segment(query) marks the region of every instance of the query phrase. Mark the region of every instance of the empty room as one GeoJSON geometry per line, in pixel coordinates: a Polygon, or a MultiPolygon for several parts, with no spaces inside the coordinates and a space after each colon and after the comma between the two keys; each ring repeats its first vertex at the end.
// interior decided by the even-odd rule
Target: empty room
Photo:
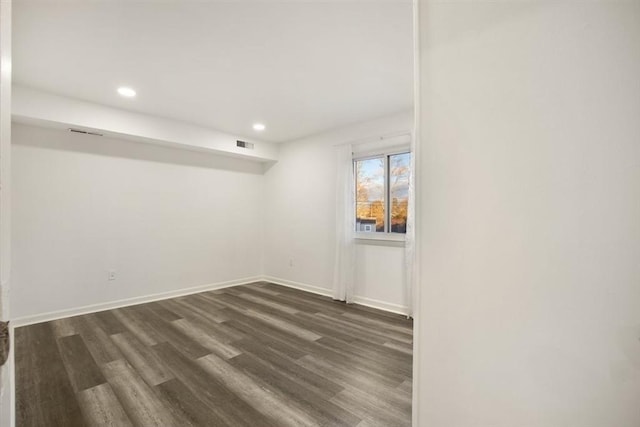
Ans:
{"type": "Polygon", "coordinates": [[[638,427],[640,423],[640,1],[634,0],[588,1],[353,0],[349,1],[88,1],[2,0],[0,10],[0,426],[205,426],[638,427]]]}
{"type": "Polygon", "coordinates": [[[411,421],[412,324],[408,303],[405,260],[413,119],[413,32],[411,4],[239,4],[221,3],[15,2],[12,17],[12,273],[11,314],[14,329],[16,425],[248,425],[409,425],[411,421]],[[347,191],[359,195],[337,201],[338,177],[347,191]],[[337,214],[354,227],[337,234],[337,214]],[[357,242],[340,246],[357,233],[357,242]],[[358,169],[357,181],[346,178],[358,169]]]}

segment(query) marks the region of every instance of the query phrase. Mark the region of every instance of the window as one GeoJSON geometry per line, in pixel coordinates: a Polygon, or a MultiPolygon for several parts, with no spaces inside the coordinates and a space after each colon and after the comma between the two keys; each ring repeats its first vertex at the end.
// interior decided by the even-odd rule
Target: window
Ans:
{"type": "Polygon", "coordinates": [[[398,152],[378,155],[354,159],[356,208],[356,232],[363,233],[406,233],[410,166],[411,162],[411,152],[398,152]]]}

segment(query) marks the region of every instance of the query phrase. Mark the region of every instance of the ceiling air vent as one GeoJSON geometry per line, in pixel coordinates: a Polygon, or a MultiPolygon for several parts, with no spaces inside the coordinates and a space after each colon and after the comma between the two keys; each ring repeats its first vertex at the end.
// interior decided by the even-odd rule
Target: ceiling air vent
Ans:
{"type": "Polygon", "coordinates": [[[248,149],[254,149],[254,144],[248,142],[237,140],[237,147],[248,149]]]}
{"type": "Polygon", "coordinates": [[[96,132],[87,131],[79,129],[72,128],[68,128],[69,133],[70,132],[84,134],[96,136],[102,136],[104,135],[96,132]]]}

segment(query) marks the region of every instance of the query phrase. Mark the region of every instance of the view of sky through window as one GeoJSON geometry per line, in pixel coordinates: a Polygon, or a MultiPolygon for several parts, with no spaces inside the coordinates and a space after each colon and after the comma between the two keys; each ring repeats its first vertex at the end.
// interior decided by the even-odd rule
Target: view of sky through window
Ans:
{"type": "Polygon", "coordinates": [[[356,167],[356,214],[357,230],[365,232],[384,232],[385,216],[385,184],[384,156],[370,159],[360,160],[355,163],[356,167]]]}

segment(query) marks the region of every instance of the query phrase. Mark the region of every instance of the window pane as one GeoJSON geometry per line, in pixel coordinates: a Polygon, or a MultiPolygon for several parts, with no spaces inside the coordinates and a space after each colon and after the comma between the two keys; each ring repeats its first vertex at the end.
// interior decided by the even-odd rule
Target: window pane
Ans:
{"type": "Polygon", "coordinates": [[[355,161],[356,177],[356,231],[361,232],[384,232],[385,205],[384,194],[384,182],[385,178],[384,163],[384,157],[355,161]]]}
{"type": "Polygon", "coordinates": [[[389,167],[390,173],[389,182],[391,205],[391,232],[402,233],[406,233],[407,216],[408,206],[409,176],[411,153],[403,153],[389,156],[389,167]]]}

